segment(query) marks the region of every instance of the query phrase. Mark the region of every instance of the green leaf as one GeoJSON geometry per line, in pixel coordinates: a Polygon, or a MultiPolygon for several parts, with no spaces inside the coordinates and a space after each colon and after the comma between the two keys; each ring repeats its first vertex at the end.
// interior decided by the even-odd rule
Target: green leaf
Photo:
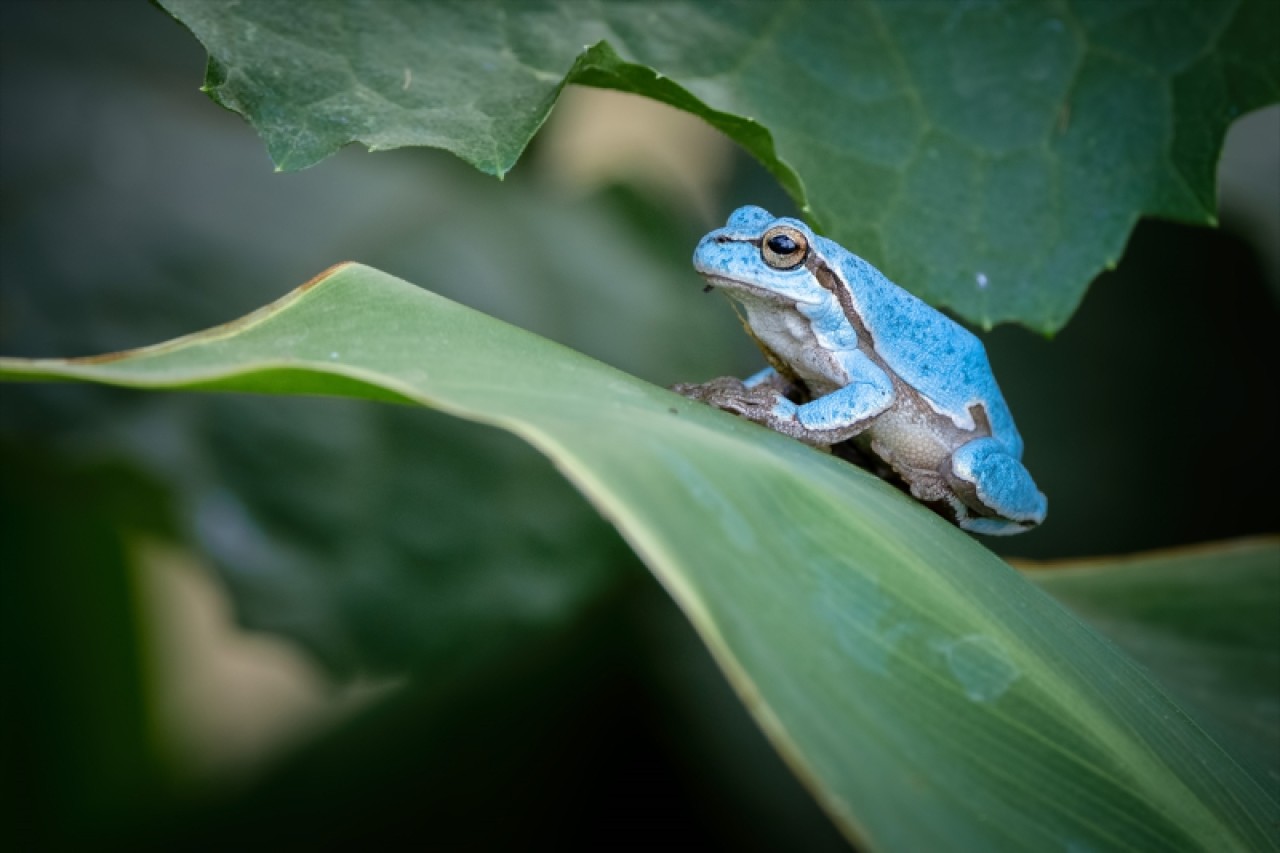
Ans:
{"type": "Polygon", "coordinates": [[[232,324],[150,348],[86,360],[0,360],[0,371],[15,379],[76,379],[136,387],[330,394],[426,405],[515,432],[541,450],[621,531],[681,606],[769,737],[849,836],[886,850],[1043,848],[1274,849],[1278,805],[1133,663],[970,538],[884,483],[858,469],[753,425],[698,405],[372,269],[348,264],[334,269],[275,304],[232,324]]]}
{"type": "Polygon", "coordinates": [[[1011,319],[1048,333],[1065,325],[1097,271],[1115,264],[1138,217],[1147,214],[1203,223],[1214,221],[1214,171],[1225,128],[1237,116],[1280,98],[1280,5],[1268,0],[995,0],[986,3],[874,2],[804,5],[739,2],[459,3],[316,0],[305,5],[159,0],[210,53],[205,90],[219,103],[243,115],[258,129],[279,169],[303,169],[355,140],[377,150],[417,144],[443,148],[499,177],[511,169],[568,82],[614,88],[655,98],[702,117],[743,145],[775,175],[822,231],[875,263],[906,288],[985,327],[1011,319]]]}
{"type": "Polygon", "coordinates": [[[1272,797],[1280,797],[1280,539],[1271,538],[1159,552],[1126,559],[1024,565],[1029,578],[1080,615],[1154,673],[1180,703],[1269,788],[1272,797]]]}

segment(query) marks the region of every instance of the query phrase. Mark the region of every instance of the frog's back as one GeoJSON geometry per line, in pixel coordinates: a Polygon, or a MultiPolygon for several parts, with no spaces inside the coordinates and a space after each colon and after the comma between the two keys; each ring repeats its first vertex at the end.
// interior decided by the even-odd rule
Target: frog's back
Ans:
{"type": "Polygon", "coordinates": [[[904,382],[932,402],[938,410],[968,418],[972,405],[983,408],[992,433],[1016,458],[1021,456],[1022,442],[1006,403],[995,380],[982,342],[962,326],[895,284],[866,261],[839,247],[840,251],[827,256],[841,258],[841,274],[849,286],[859,313],[865,322],[875,350],[904,382]]]}

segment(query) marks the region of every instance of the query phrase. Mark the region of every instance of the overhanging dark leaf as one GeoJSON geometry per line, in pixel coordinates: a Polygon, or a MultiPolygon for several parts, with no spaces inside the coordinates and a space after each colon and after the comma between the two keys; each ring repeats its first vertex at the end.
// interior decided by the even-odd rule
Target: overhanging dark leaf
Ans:
{"type": "Polygon", "coordinates": [[[281,169],[308,167],[353,140],[377,150],[418,144],[444,148],[499,177],[510,169],[569,82],[621,89],[665,101],[708,120],[743,145],[773,172],[823,231],[885,269],[901,285],[984,326],[1014,320],[1049,333],[1065,324],[1097,271],[1115,264],[1139,215],[1150,214],[1203,223],[1214,220],[1213,173],[1225,128],[1234,118],[1280,97],[1280,5],[1268,0],[997,0],[980,4],[901,0],[819,4],[628,2],[437,3],[400,0],[226,3],[203,0],[160,0],[209,50],[207,90],[214,99],[252,121],[281,169]]]}

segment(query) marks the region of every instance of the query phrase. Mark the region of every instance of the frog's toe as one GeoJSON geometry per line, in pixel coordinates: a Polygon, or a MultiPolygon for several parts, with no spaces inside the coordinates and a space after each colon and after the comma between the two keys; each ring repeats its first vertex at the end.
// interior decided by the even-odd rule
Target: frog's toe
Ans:
{"type": "Polygon", "coordinates": [[[991,536],[1005,536],[1018,534],[1031,529],[1036,526],[1036,522],[1020,522],[990,517],[963,517],[958,520],[958,526],[965,530],[975,533],[991,536]]]}
{"type": "Polygon", "coordinates": [[[669,387],[674,392],[691,399],[715,405],[718,399],[743,393],[744,389],[743,383],[735,377],[726,376],[717,378],[704,383],[679,383],[669,387]]]}
{"type": "Polygon", "coordinates": [[[958,495],[978,513],[976,517],[960,519],[962,528],[990,535],[1006,535],[1026,530],[1043,522],[1047,511],[1047,499],[1037,488],[1029,473],[1019,460],[1007,452],[1003,445],[993,438],[981,438],[964,445],[953,454],[951,462],[951,479],[958,495]]]}

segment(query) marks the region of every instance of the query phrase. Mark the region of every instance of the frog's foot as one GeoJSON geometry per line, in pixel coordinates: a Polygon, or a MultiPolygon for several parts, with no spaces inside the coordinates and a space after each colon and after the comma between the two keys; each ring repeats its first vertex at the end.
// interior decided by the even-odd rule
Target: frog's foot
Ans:
{"type": "Polygon", "coordinates": [[[671,387],[674,392],[764,425],[773,426],[773,413],[780,400],[786,401],[780,393],[768,384],[750,387],[734,377],[721,377],[702,384],[680,384],[671,387]]]}
{"type": "Polygon", "coordinates": [[[747,392],[748,388],[742,381],[734,377],[727,376],[714,379],[704,383],[680,383],[670,386],[670,390],[687,398],[719,407],[717,401],[724,399],[732,399],[747,392]]]}
{"type": "Polygon", "coordinates": [[[988,535],[1010,535],[1030,529],[1043,521],[1047,511],[1047,499],[1037,488],[1029,473],[1019,460],[1008,453],[1002,444],[994,438],[984,437],[967,443],[953,453],[947,478],[959,500],[953,503],[957,523],[964,529],[988,535]]]}
{"type": "Polygon", "coordinates": [[[807,429],[796,417],[798,407],[774,387],[773,381],[750,386],[733,377],[721,377],[702,384],[677,384],[670,389],[684,396],[713,406],[807,443],[824,447],[847,436],[832,438],[828,432],[807,429]]]}
{"type": "Polygon", "coordinates": [[[720,377],[702,384],[678,384],[671,387],[673,391],[689,398],[744,417],[755,422],[770,425],[771,415],[782,395],[768,383],[750,386],[735,377],[720,377]]]}

